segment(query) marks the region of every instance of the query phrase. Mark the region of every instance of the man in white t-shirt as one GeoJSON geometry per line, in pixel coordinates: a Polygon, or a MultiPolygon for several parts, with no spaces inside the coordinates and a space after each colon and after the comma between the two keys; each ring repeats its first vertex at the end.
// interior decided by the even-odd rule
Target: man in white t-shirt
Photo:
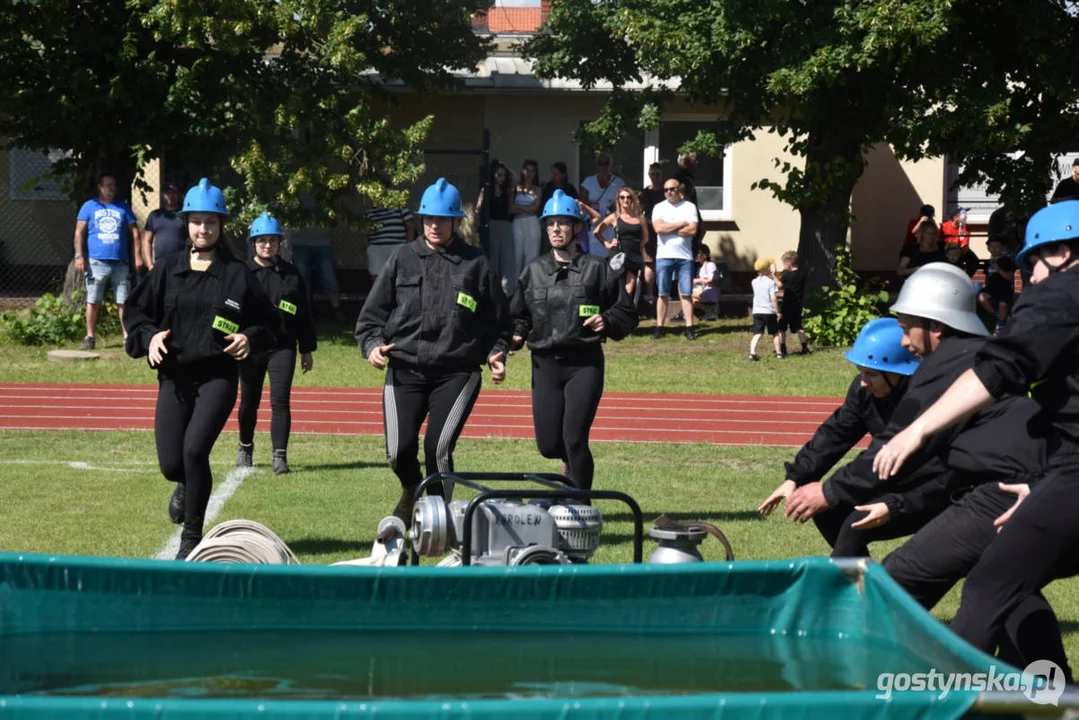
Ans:
{"type": "Polygon", "coordinates": [[[692,243],[698,228],[697,206],[683,198],[683,185],[675,178],[669,178],[664,183],[663,188],[666,199],[655,206],[652,212],[652,223],[657,235],[656,271],[657,277],[657,320],[652,339],[658,339],[663,335],[673,278],[677,277],[681,305],[686,324],[685,337],[689,340],[696,340],[696,334],[693,325],[692,291],[693,281],[693,266],[692,243]]]}
{"type": "MultiPolygon", "coordinates": [[[[599,212],[600,218],[605,218],[614,211],[615,203],[619,190],[625,184],[623,179],[611,173],[611,167],[612,161],[610,155],[602,154],[597,156],[595,165],[597,173],[584,179],[580,185],[580,199],[599,212]]],[[[590,254],[598,255],[604,257],[608,256],[608,248],[589,233],[585,233],[588,238],[588,249],[590,254]]],[[[615,237],[615,227],[604,230],[603,237],[605,242],[609,242],[615,237]]]]}

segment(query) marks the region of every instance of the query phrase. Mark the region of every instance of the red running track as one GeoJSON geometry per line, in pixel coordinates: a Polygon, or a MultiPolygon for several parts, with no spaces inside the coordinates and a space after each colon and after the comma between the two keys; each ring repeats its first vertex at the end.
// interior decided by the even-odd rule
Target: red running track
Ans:
{"type": "MultiPolygon", "coordinates": [[[[731,445],[801,446],[842,401],[837,398],[809,398],[605,393],[589,438],[594,441],[697,442],[731,445]]],[[[157,386],[34,384],[0,384],[0,428],[36,430],[82,429],[87,430],[152,430],[157,386]]],[[[292,390],[292,432],[314,434],[383,434],[380,388],[311,388],[301,387],[292,390]]],[[[463,432],[463,437],[532,438],[531,392],[483,389],[463,432]]],[[[268,388],[260,405],[258,430],[268,432],[270,415],[268,388]]],[[[237,430],[235,411],[226,429],[237,430]]]]}

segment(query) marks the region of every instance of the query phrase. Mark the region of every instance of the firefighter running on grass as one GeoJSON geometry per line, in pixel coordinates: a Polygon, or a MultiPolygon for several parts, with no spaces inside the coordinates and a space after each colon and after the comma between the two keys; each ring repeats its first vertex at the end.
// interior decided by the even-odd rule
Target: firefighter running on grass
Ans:
{"type": "Polygon", "coordinates": [[[150,365],[158,370],[159,390],[153,425],[161,474],[177,485],[168,506],[170,520],[183,526],[177,560],[184,560],[202,539],[204,518],[213,485],[209,455],[232,411],[237,395],[240,363],[251,354],[272,348],[279,319],[258,281],[244,263],[231,255],[222,241],[227,211],[223,193],[204,179],[186,194],[181,213],[185,220],[188,252],[171,255],[155,266],[145,281],[137,285],[124,307],[129,333],[124,347],[131,358],[147,357],[150,365]]]}
{"type": "Polygon", "coordinates": [[[520,274],[511,306],[514,323],[514,348],[520,348],[527,339],[532,358],[532,407],[537,446],[544,458],[560,458],[566,466],[564,472],[580,490],[591,490],[595,464],[588,445],[589,433],[603,392],[605,364],[602,343],[608,338],[618,341],[629,335],[637,325],[637,312],[618,272],[612,270],[603,258],[579,252],[575,238],[584,226],[578,202],[557,189],[541,214],[552,250],[531,261],[520,274]]]}
{"type": "Polygon", "coordinates": [[[317,348],[317,336],[305,285],[298,269],[281,258],[282,228],[276,219],[265,212],[251,224],[249,238],[255,256],[247,263],[280,316],[280,327],[274,347],[263,353],[253,353],[240,366],[241,396],[238,414],[240,440],[236,467],[253,467],[254,435],[262,390],[268,373],[270,380],[272,470],[274,474],[288,474],[287,449],[291,425],[291,392],[297,357],[297,342],[302,370],[305,374],[313,368],[313,353],[317,348]]]}
{"type": "MultiPolygon", "coordinates": [[[[386,370],[383,407],[387,458],[403,489],[394,514],[410,527],[415,489],[424,479],[418,459],[419,432],[425,418],[429,419],[424,440],[426,475],[452,471],[455,444],[480,392],[482,364],[488,365],[495,384],[503,382],[512,326],[506,296],[483,251],[467,244],[458,233],[463,214],[458,189],[441,178],[424,192],[418,213],[423,227],[422,237],[397,249],[379,274],[359,316],[354,334],[362,354],[373,367],[386,370]]],[[[427,486],[429,494],[445,495],[441,482],[427,486]]]]}

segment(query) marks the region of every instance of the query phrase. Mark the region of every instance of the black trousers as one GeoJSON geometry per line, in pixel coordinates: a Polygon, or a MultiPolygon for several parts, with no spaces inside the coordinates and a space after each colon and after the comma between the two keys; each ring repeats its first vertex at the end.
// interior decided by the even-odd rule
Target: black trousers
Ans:
{"type": "Polygon", "coordinates": [[[1016,496],[1000,490],[995,482],[985,482],[973,488],[932,520],[906,543],[884,558],[882,564],[894,580],[927,610],[931,610],[957,582],[967,576],[997,535],[993,522],[1014,503],[1016,496]]]}
{"type": "MultiPolygon", "coordinates": [[[[420,430],[424,420],[428,419],[424,442],[426,476],[441,472],[454,472],[452,452],[478,396],[481,383],[480,369],[457,372],[426,372],[392,366],[387,368],[383,397],[384,427],[388,462],[404,488],[415,488],[423,479],[418,458],[420,430]]],[[[429,494],[444,495],[443,483],[429,485],[429,494]]]]}
{"type": "Polygon", "coordinates": [[[1008,651],[1014,652],[1020,668],[1037,659],[1051,660],[1061,668],[1068,683],[1072,683],[1072,673],[1063,650],[1059,622],[1040,591],[1054,579],[1079,574],[1079,473],[1075,468],[1079,453],[1072,451],[1065,457],[1054,457],[1050,473],[1039,482],[991,543],[967,577],[960,607],[951,625],[953,631],[979,649],[991,653],[1000,648],[1002,657],[1008,651]]]}
{"type": "Polygon", "coordinates": [[[213,368],[159,375],[159,391],[155,413],[155,438],[160,469],[168,480],[186,484],[185,525],[201,525],[211,493],[213,481],[209,458],[214,445],[231,413],[237,397],[238,379],[234,360],[230,358],[227,365],[222,364],[213,368]]]}
{"type": "Polygon", "coordinates": [[[240,363],[240,404],[238,414],[240,443],[251,445],[253,441],[262,391],[267,372],[270,380],[271,429],[271,443],[274,451],[287,451],[291,422],[290,397],[296,362],[296,349],[276,349],[254,355],[240,363]]]}
{"type": "Polygon", "coordinates": [[[590,490],[593,484],[594,462],[589,446],[589,435],[603,391],[605,365],[602,350],[598,345],[563,355],[532,353],[532,403],[534,426],[538,450],[545,457],[562,459],[568,466],[570,477],[579,489],[590,490]]]}
{"type": "Polygon", "coordinates": [[[864,511],[856,510],[853,505],[841,504],[814,516],[813,520],[821,534],[833,549],[830,557],[870,557],[869,543],[889,540],[914,534],[934,517],[942,508],[935,508],[922,514],[899,515],[880,527],[869,529],[861,529],[851,528],[852,524],[865,518],[869,514],[864,511]]]}

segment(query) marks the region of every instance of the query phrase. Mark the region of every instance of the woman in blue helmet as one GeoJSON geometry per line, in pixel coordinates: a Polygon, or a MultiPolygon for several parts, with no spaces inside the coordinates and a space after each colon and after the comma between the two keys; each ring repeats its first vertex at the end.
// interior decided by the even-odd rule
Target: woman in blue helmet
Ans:
{"type": "Polygon", "coordinates": [[[604,358],[601,344],[607,339],[619,340],[630,334],[637,325],[637,311],[618,274],[600,257],[579,252],[575,238],[584,225],[578,202],[557,189],[546,204],[541,217],[552,249],[528,263],[519,276],[511,306],[514,323],[514,348],[520,347],[526,339],[531,350],[533,419],[538,449],[544,457],[562,459],[567,477],[580,489],[590,490],[593,482],[594,466],[587,439],[601,398],[604,380],[604,358]]]}
{"type": "MultiPolygon", "coordinates": [[[[1049,472],[1020,493],[1018,503],[998,522],[1003,528],[965,580],[961,606],[950,628],[977,648],[992,654],[1007,642],[1006,627],[1012,614],[1024,613],[1041,602],[1040,590],[1056,578],[1079,574],[1079,330],[1079,201],[1065,201],[1039,210],[1027,224],[1025,245],[1016,258],[1021,268],[1031,273],[1031,286],[1023,291],[1006,326],[979,351],[972,369],[966,372],[927,410],[879,451],[873,465],[881,480],[894,476],[907,459],[931,436],[950,427],[1009,393],[1027,392],[1040,405],[1049,436],[1049,472]]],[[[1062,650],[1059,626],[1045,609],[1040,620],[1027,623],[1027,630],[1016,641],[1019,661],[1050,660],[1059,666],[1069,683],[1072,674],[1062,650]]]]}
{"type": "MultiPolygon", "coordinates": [[[[424,440],[426,475],[453,471],[453,449],[480,391],[482,365],[489,366],[494,383],[501,383],[505,376],[505,361],[512,329],[506,296],[485,255],[480,249],[469,245],[457,234],[463,214],[460,193],[442,177],[424,191],[419,208],[423,231],[420,238],[395,250],[377,277],[357,320],[355,337],[363,355],[374,368],[386,370],[383,406],[387,458],[403,489],[394,514],[411,526],[415,489],[423,479],[418,458],[420,429],[426,417],[428,422],[424,440]]],[[[427,486],[430,494],[445,495],[441,482],[427,486]]]]}
{"type": "Polygon", "coordinates": [[[274,347],[262,353],[253,353],[240,366],[239,446],[236,467],[253,467],[253,444],[258,410],[267,373],[270,379],[272,470],[274,474],[288,473],[287,448],[291,424],[290,397],[297,356],[297,343],[299,347],[301,369],[306,373],[313,368],[313,353],[317,348],[317,336],[305,286],[298,268],[281,258],[282,229],[278,221],[267,212],[263,212],[251,225],[249,236],[254,255],[247,263],[279,314],[280,324],[274,347]]]}
{"type": "MultiPolygon", "coordinates": [[[[921,363],[902,343],[904,333],[895,318],[880,318],[868,322],[861,330],[852,348],[845,353],[845,358],[858,368],[859,373],[850,384],[845,401],[817,430],[811,439],[786,466],[786,480],[757,508],[761,514],[767,516],[798,487],[820,481],[866,435],[874,436],[885,429],[907,388],[909,378],[921,363]]],[[[887,532],[891,537],[909,533],[902,523],[890,522],[879,530],[869,530],[878,522],[891,520],[890,496],[868,505],[855,507],[841,505],[814,516],[813,520],[833,550],[833,557],[868,556],[868,542],[883,539],[880,534],[887,532]]]]}
{"type": "Polygon", "coordinates": [[[257,280],[243,262],[232,255],[221,241],[227,212],[223,193],[204,179],[187,193],[180,214],[185,220],[187,252],[174,254],[155,266],[146,280],[138,285],[125,304],[125,318],[129,318],[126,352],[133,358],[146,356],[150,365],[158,370],[159,391],[155,413],[155,437],[160,468],[164,476],[177,484],[169,504],[169,519],[183,527],[177,560],[185,559],[202,538],[204,516],[213,486],[209,455],[233,408],[237,394],[240,361],[272,346],[278,317],[257,280]]]}

